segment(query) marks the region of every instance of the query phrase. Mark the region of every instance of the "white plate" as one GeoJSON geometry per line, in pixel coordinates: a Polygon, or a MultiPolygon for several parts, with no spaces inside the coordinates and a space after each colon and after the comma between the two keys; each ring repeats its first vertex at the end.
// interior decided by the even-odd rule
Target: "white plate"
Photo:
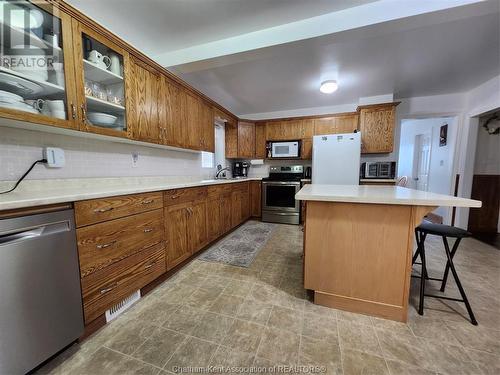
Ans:
{"type": "Polygon", "coordinates": [[[22,95],[32,95],[37,94],[42,92],[43,90],[42,86],[30,81],[4,72],[0,72],[0,88],[7,88],[11,92],[22,95]]]}
{"type": "Polygon", "coordinates": [[[16,104],[8,103],[4,103],[0,102],[0,108],[4,108],[9,109],[18,110],[35,114],[39,114],[39,112],[32,107],[26,104],[22,103],[16,104]]]}
{"type": "Polygon", "coordinates": [[[116,124],[115,124],[117,117],[109,114],[97,112],[89,112],[87,116],[89,120],[92,124],[107,127],[116,127],[116,124]]]}
{"type": "Polygon", "coordinates": [[[21,96],[11,92],[0,90],[0,101],[12,101],[23,102],[24,100],[21,96]]]}

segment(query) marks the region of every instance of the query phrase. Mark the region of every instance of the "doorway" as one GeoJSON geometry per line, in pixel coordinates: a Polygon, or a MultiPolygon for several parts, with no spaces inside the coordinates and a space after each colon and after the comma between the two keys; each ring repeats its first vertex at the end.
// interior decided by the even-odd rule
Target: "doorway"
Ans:
{"type": "Polygon", "coordinates": [[[471,199],[482,200],[482,207],[469,210],[468,230],[472,233],[474,237],[495,247],[500,249],[500,164],[500,109],[495,112],[479,116],[479,123],[474,164],[474,170],[472,184],[471,199]]]}
{"type": "MultiPolygon", "coordinates": [[[[454,186],[453,167],[458,122],[456,117],[431,117],[429,118],[405,119],[401,120],[401,132],[398,165],[398,176],[408,176],[408,187],[419,190],[448,195],[452,195],[454,186]]],[[[435,221],[447,224],[451,223],[452,210],[447,207],[438,207],[431,215],[435,221]]]]}

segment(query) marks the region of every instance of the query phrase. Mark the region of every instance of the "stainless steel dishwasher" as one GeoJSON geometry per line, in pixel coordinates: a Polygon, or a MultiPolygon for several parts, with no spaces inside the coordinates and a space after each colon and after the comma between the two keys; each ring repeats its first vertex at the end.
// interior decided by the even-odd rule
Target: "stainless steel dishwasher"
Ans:
{"type": "Polygon", "coordinates": [[[22,374],[28,372],[78,338],[83,332],[83,317],[80,280],[73,210],[68,210],[12,218],[0,219],[0,374],[22,374]]]}

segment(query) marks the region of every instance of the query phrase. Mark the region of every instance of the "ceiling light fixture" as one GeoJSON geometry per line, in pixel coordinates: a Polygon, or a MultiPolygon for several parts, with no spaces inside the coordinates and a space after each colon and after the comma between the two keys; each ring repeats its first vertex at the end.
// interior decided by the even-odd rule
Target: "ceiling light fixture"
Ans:
{"type": "Polygon", "coordinates": [[[320,90],[321,92],[326,94],[330,94],[334,92],[338,89],[338,85],[336,81],[334,80],[328,80],[321,83],[320,90]]]}

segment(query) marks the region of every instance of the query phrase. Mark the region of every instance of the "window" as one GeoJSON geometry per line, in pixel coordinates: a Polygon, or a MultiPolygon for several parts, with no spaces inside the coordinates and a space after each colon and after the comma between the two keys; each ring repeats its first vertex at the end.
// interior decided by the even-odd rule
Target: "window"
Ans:
{"type": "Polygon", "coordinates": [[[202,168],[214,168],[214,153],[208,152],[204,152],[203,150],[202,155],[202,168]]]}

